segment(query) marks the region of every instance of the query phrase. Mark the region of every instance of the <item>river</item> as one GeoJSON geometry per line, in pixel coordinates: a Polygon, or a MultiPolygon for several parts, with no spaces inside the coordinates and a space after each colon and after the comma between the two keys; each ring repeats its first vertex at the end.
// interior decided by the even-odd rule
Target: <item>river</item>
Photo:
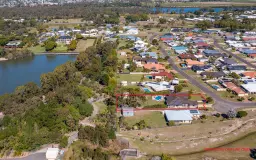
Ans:
{"type": "Polygon", "coordinates": [[[43,73],[51,72],[52,71],[58,66],[68,61],[73,61],[76,59],[76,55],[36,55],[36,56],[24,58],[25,59],[12,60],[4,61],[0,61],[0,95],[13,92],[17,86],[23,85],[29,82],[34,82],[40,85],[40,75],[43,73]]]}

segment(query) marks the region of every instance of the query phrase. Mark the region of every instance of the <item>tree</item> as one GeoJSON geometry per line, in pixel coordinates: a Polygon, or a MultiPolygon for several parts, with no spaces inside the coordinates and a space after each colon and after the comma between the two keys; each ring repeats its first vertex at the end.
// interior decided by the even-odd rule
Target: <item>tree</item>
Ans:
{"type": "Polygon", "coordinates": [[[178,84],[180,85],[176,85],[174,88],[174,92],[176,93],[181,92],[183,88],[182,85],[178,84]]]}
{"type": "Polygon", "coordinates": [[[240,79],[240,77],[237,73],[233,72],[231,73],[231,77],[233,77],[235,79],[240,79]]]}
{"type": "Polygon", "coordinates": [[[237,114],[238,119],[239,118],[246,117],[248,113],[245,111],[238,111],[237,114]]]}
{"type": "Polygon", "coordinates": [[[76,40],[72,40],[68,47],[69,50],[74,51],[76,49],[77,45],[77,41],[76,40]]]}
{"type": "Polygon", "coordinates": [[[160,18],[159,21],[160,24],[164,24],[168,21],[164,18],[160,18]]]}
{"type": "Polygon", "coordinates": [[[153,45],[158,45],[158,43],[157,39],[153,39],[152,42],[153,45]]]}
{"type": "Polygon", "coordinates": [[[161,160],[177,160],[175,158],[170,156],[171,155],[163,154],[162,153],[161,160]]]}
{"type": "Polygon", "coordinates": [[[233,109],[230,109],[227,113],[228,118],[235,118],[237,116],[237,112],[233,109]]]}
{"type": "Polygon", "coordinates": [[[65,148],[68,144],[68,137],[67,136],[63,136],[60,141],[60,146],[61,148],[65,148]]]}
{"type": "Polygon", "coordinates": [[[83,39],[83,36],[80,34],[76,34],[76,39],[83,39]]]}
{"type": "Polygon", "coordinates": [[[51,40],[49,40],[45,42],[45,49],[46,51],[50,51],[54,49],[57,45],[57,43],[51,40]]]}
{"type": "Polygon", "coordinates": [[[207,103],[209,103],[213,102],[213,98],[211,97],[207,97],[206,100],[207,103]]]}
{"type": "Polygon", "coordinates": [[[170,126],[175,126],[175,122],[173,121],[169,121],[168,124],[170,126]]]}

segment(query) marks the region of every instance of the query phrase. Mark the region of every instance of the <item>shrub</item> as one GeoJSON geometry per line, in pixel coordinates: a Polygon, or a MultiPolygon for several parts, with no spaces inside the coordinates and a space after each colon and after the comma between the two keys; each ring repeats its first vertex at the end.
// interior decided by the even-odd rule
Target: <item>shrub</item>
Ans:
{"type": "Polygon", "coordinates": [[[218,113],[215,114],[216,117],[220,117],[220,114],[218,113]]]}
{"type": "Polygon", "coordinates": [[[175,126],[175,122],[173,121],[169,121],[168,124],[170,126],[175,126]]]}
{"type": "Polygon", "coordinates": [[[238,119],[239,118],[246,117],[248,113],[245,111],[238,111],[237,114],[238,119]]]}
{"type": "Polygon", "coordinates": [[[237,112],[233,109],[229,110],[227,113],[227,117],[230,118],[235,118],[237,116],[237,112]]]}
{"type": "Polygon", "coordinates": [[[199,118],[203,119],[206,119],[206,115],[203,115],[199,118]]]}
{"type": "Polygon", "coordinates": [[[60,146],[61,148],[65,148],[67,146],[68,142],[68,137],[67,136],[63,136],[61,140],[60,141],[60,146]]]}

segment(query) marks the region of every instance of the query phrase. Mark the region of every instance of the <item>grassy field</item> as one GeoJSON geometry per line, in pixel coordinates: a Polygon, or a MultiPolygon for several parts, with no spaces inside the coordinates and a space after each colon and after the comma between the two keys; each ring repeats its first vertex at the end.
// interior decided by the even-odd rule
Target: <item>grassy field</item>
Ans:
{"type": "Polygon", "coordinates": [[[89,39],[85,40],[79,40],[78,45],[77,43],[77,47],[75,51],[77,52],[81,52],[85,51],[88,47],[93,46],[93,44],[95,40],[96,39],[89,39]]]}
{"type": "MultiPolygon", "coordinates": [[[[175,158],[178,160],[188,160],[186,159],[195,160],[201,159],[204,157],[212,157],[218,159],[224,160],[235,159],[247,160],[251,159],[249,155],[251,153],[247,151],[207,151],[205,152],[198,153],[194,154],[191,154],[183,156],[179,156],[175,158]]],[[[255,148],[256,140],[256,133],[254,132],[243,138],[229,144],[223,146],[220,148],[255,148]]]]}
{"type": "Polygon", "coordinates": [[[124,81],[131,82],[139,82],[141,78],[143,75],[141,74],[131,74],[133,75],[129,74],[119,74],[118,77],[119,75],[118,82],[124,81]]]}
{"type": "Polygon", "coordinates": [[[136,115],[132,117],[127,117],[125,118],[125,122],[131,127],[135,124],[141,120],[144,120],[148,126],[149,126],[153,128],[160,127],[164,127],[166,126],[166,122],[164,118],[164,117],[161,112],[157,111],[138,111],[134,114],[136,115]]]}
{"type": "Polygon", "coordinates": [[[36,53],[40,53],[45,52],[45,47],[41,47],[41,45],[36,45],[38,46],[29,47],[28,50],[29,50],[36,54],[36,53]]]}
{"type": "Polygon", "coordinates": [[[52,52],[67,52],[67,48],[68,49],[66,45],[62,45],[58,44],[57,47],[52,50],[52,52]]]}

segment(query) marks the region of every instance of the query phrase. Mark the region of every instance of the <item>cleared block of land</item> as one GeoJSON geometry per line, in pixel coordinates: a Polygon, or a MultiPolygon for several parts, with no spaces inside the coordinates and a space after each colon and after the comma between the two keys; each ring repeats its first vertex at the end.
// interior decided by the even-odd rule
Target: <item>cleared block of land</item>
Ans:
{"type": "Polygon", "coordinates": [[[88,47],[93,46],[93,44],[95,40],[96,39],[89,39],[85,40],[79,40],[78,45],[77,43],[77,47],[75,51],[77,52],[81,52],[85,51],[88,47]]]}
{"type": "Polygon", "coordinates": [[[131,82],[139,82],[141,78],[143,75],[141,74],[119,74],[118,82],[124,81],[131,82]]]}

